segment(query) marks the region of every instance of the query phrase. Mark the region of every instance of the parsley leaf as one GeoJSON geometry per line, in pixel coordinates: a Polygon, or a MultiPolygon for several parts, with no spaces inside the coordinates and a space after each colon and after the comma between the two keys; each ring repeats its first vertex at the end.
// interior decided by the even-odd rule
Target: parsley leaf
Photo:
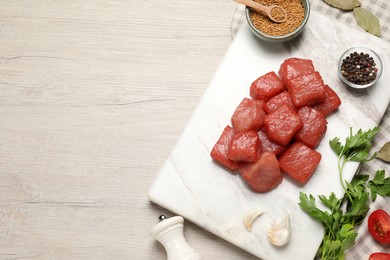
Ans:
{"type": "Polygon", "coordinates": [[[333,211],[339,208],[341,208],[340,207],[342,200],[336,198],[335,194],[332,192],[328,199],[325,195],[320,195],[319,198],[323,204],[333,211]]]}
{"type": "Polygon", "coordinates": [[[342,152],[344,148],[345,147],[341,145],[340,141],[341,140],[337,137],[334,138],[329,141],[330,146],[334,152],[338,155],[340,155],[342,152]]]}
{"type": "Polygon", "coordinates": [[[343,238],[341,247],[341,251],[344,251],[354,245],[356,238],[358,234],[357,233],[354,229],[354,226],[350,224],[343,224],[339,232],[339,235],[343,238]]]}
{"type": "Polygon", "coordinates": [[[371,191],[371,197],[374,202],[378,194],[382,196],[390,196],[390,177],[385,178],[385,171],[383,170],[378,170],[375,175],[373,179],[369,181],[368,186],[368,187],[371,191]]]}
{"type": "Polygon", "coordinates": [[[315,198],[311,195],[307,196],[304,192],[300,192],[300,201],[299,205],[303,211],[304,211],[314,218],[322,222],[323,223],[327,223],[327,224],[331,223],[329,213],[323,211],[317,208],[315,201],[315,198]]]}

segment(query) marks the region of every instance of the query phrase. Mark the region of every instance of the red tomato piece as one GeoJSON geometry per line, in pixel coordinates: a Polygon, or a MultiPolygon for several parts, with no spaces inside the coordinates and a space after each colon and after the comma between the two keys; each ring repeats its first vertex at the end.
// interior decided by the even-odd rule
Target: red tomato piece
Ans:
{"type": "Polygon", "coordinates": [[[268,152],[264,152],[260,157],[259,161],[252,163],[244,163],[239,165],[239,171],[241,175],[251,188],[257,192],[266,192],[271,190],[277,187],[282,181],[283,177],[280,170],[278,161],[274,153],[268,152]]]}
{"type": "Polygon", "coordinates": [[[327,129],[327,122],[323,114],[312,108],[308,106],[299,109],[298,114],[301,119],[303,126],[295,135],[295,140],[299,141],[303,143],[309,147],[314,149],[318,145],[325,134],[327,129]]]}
{"type": "Polygon", "coordinates": [[[388,244],[390,244],[390,215],[385,211],[381,209],[380,209],[373,211],[370,215],[368,219],[368,229],[372,237],[377,241],[381,243],[388,244]]]}
{"type": "Polygon", "coordinates": [[[238,168],[238,163],[233,161],[228,158],[228,150],[234,134],[234,130],[231,126],[226,126],[223,131],[218,141],[217,142],[214,146],[210,154],[211,157],[217,162],[223,166],[233,171],[237,170],[238,168]]]}
{"type": "Polygon", "coordinates": [[[372,254],[371,254],[369,258],[369,260],[390,260],[390,254],[388,253],[377,252],[372,254]]]}
{"type": "Polygon", "coordinates": [[[264,105],[264,101],[246,98],[244,98],[235,111],[232,117],[231,121],[235,132],[248,131],[248,130],[259,131],[263,125],[265,114],[263,109],[264,105]]]}
{"type": "Polygon", "coordinates": [[[286,104],[295,110],[295,108],[290,95],[289,95],[288,91],[284,91],[282,92],[268,100],[265,105],[264,109],[267,114],[269,114],[275,111],[282,106],[286,104]]]}
{"type": "Polygon", "coordinates": [[[285,86],[289,80],[302,75],[309,74],[315,71],[314,66],[312,61],[307,59],[293,58],[289,58],[284,61],[281,65],[278,72],[280,78],[285,86]]]}
{"type": "Polygon", "coordinates": [[[322,78],[319,73],[316,71],[312,73],[304,75],[288,80],[287,84],[287,88],[293,102],[294,106],[298,108],[309,105],[311,106],[323,103],[325,100],[325,91],[324,84],[322,78]]]}
{"type": "Polygon", "coordinates": [[[322,113],[325,117],[329,114],[334,111],[341,105],[341,101],[339,97],[335,91],[327,85],[325,85],[325,101],[321,104],[314,106],[313,108],[322,113]]]}
{"type": "Polygon", "coordinates": [[[262,151],[262,147],[261,146],[259,137],[256,131],[245,131],[234,134],[228,151],[228,159],[239,162],[254,162],[258,160],[262,151]]]}
{"type": "Polygon", "coordinates": [[[260,130],[258,133],[259,136],[262,149],[262,152],[272,152],[277,156],[281,155],[287,148],[288,147],[279,144],[271,140],[264,131],[260,130]]]}
{"type": "Polygon", "coordinates": [[[278,109],[274,112],[265,116],[264,121],[264,128],[267,135],[270,139],[284,146],[288,144],[291,140],[297,131],[302,128],[302,123],[300,118],[296,112],[286,104],[278,109]]]}
{"type": "Polygon", "coordinates": [[[284,86],[282,82],[275,72],[272,71],[262,76],[257,79],[251,84],[250,91],[250,96],[255,99],[267,101],[268,100],[272,97],[285,90],[284,86]]]}
{"type": "Polygon", "coordinates": [[[279,159],[279,164],[281,169],[291,177],[295,180],[302,184],[307,183],[317,167],[321,159],[321,154],[300,142],[295,142],[283,153],[279,159]]]}

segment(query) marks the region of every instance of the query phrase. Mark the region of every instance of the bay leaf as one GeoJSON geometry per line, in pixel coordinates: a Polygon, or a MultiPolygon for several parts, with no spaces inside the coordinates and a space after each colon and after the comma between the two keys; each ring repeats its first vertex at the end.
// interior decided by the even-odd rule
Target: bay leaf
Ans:
{"type": "Polygon", "coordinates": [[[334,7],[344,10],[352,10],[355,8],[360,6],[360,1],[358,0],[324,0],[326,3],[334,7]]]}
{"type": "Polygon", "coordinates": [[[376,158],[380,159],[386,162],[390,162],[390,142],[386,142],[378,152],[376,158]]]}
{"type": "Polygon", "coordinates": [[[354,16],[359,26],[368,32],[372,34],[380,37],[381,33],[379,21],[377,17],[371,12],[368,10],[364,8],[359,7],[353,9],[354,16]]]}

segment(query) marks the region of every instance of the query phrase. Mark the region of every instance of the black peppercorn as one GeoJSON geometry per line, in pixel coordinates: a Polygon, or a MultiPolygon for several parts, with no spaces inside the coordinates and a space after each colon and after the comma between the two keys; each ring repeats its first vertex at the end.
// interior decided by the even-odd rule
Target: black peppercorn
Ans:
{"type": "Polygon", "coordinates": [[[341,68],[340,68],[342,76],[348,81],[355,84],[360,85],[364,85],[369,83],[376,79],[378,69],[375,67],[376,65],[372,57],[369,56],[369,54],[361,52],[354,52],[345,57],[342,61],[341,68]]]}

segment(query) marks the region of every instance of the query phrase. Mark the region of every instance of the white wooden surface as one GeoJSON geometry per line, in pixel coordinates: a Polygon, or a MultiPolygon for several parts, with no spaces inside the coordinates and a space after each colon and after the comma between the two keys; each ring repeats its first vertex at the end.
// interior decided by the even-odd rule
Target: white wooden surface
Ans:
{"type": "MultiPolygon", "coordinates": [[[[147,1],[80,0],[64,1],[42,0],[0,0],[0,259],[165,259],[165,249],[150,236],[150,229],[156,224],[159,214],[172,214],[148,201],[147,192],[161,166],[170,152],[215,71],[231,41],[230,23],[236,4],[230,0],[210,1],[206,0],[192,1],[187,0],[147,1]]],[[[189,243],[206,259],[255,259],[254,257],[186,221],[185,235],[189,243]]]]}

